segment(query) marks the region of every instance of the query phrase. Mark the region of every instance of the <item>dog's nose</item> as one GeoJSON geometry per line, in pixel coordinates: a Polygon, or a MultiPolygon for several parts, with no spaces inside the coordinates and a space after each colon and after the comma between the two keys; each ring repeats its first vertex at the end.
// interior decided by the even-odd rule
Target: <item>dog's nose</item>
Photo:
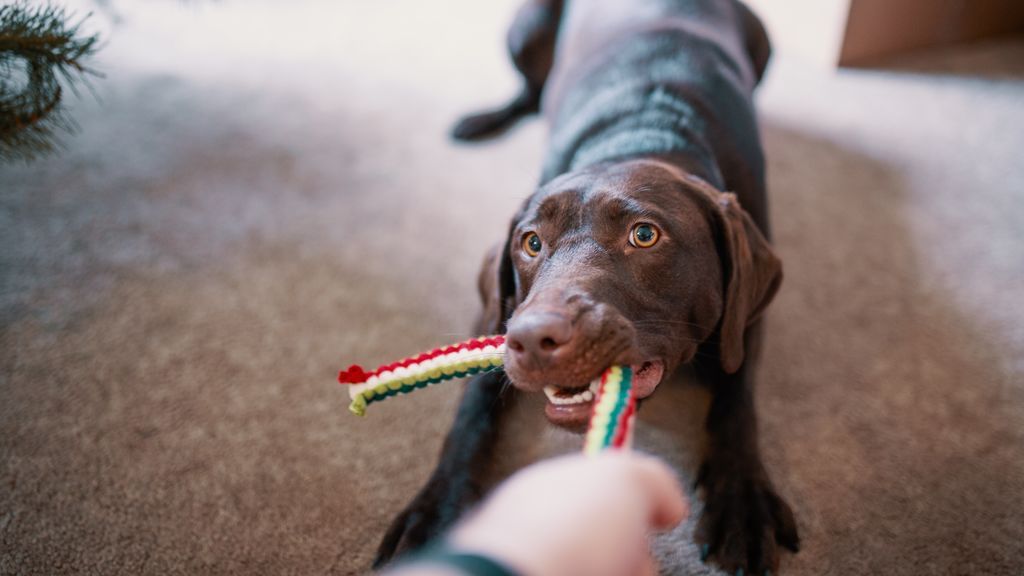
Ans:
{"type": "Polygon", "coordinates": [[[543,365],[551,361],[552,357],[558,349],[569,343],[573,334],[572,321],[567,317],[559,313],[543,311],[519,315],[510,320],[506,337],[507,347],[519,362],[528,358],[538,364],[543,365]]]}

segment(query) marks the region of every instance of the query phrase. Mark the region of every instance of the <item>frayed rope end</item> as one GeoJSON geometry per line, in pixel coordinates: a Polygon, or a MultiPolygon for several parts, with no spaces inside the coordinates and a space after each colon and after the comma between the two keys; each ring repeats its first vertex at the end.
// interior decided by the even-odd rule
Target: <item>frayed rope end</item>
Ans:
{"type": "Polygon", "coordinates": [[[349,411],[357,416],[364,416],[367,406],[367,402],[363,396],[359,395],[353,399],[349,406],[349,411]]]}

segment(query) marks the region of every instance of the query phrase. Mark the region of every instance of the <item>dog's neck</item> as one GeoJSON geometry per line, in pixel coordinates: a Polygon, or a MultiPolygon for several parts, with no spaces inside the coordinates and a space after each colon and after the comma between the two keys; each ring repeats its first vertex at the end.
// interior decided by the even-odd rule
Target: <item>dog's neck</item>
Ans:
{"type": "MultiPolygon", "coordinates": [[[[668,162],[720,188],[724,183],[710,144],[704,135],[706,128],[692,105],[680,96],[667,89],[659,87],[650,92],[643,103],[636,102],[636,96],[610,89],[590,102],[601,111],[590,118],[590,127],[578,130],[563,130],[552,140],[552,152],[544,169],[544,182],[562,173],[576,171],[601,163],[640,158],[651,158],[668,162]]],[[[589,115],[581,112],[580,116],[586,119],[589,115]]]]}

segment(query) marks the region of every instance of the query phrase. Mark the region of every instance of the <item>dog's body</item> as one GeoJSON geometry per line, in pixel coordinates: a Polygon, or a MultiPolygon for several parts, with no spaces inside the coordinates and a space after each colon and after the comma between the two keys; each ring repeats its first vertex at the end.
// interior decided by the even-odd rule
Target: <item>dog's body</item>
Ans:
{"type": "MultiPolygon", "coordinates": [[[[634,364],[639,396],[650,396],[665,376],[683,364],[692,364],[713,397],[707,420],[709,448],[697,480],[708,500],[696,537],[724,568],[753,574],[778,568],[777,543],[795,551],[799,541],[790,508],[776,495],[758,454],[752,387],[760,339],[759,318],[781,282],[781,267],[767,243],[768,228],[763,160],[751,95],[768,61],[769,43],[758,19],[736,0],[527,0],[509,32],[510,55],[526,81],[522,93],[504,108],[466,118],[454,129],[457,139],[478,139],[501,131],[522,115],[541,109],[552,129],[540,187],[514,218],[507,242],[489,255],[479,280],[484,306],[479,333],[507,332],[509,349],[505,370],[516,388],[504,387],[502,374],[480,375],[469,384],[435,474],[406,510],[396,519],[381,545],[378,564],[402,549],[418,547],[452,523],[493,482],[493,447],[512,423],[509,406],[522,405],[523,391],[545,391],[549,398],[571,396],[610,363],[634,364]]],[[[560,406],[552,400],[544,411],[551,423],[576,430],[585,420],[587,405],[560,406]]]]}

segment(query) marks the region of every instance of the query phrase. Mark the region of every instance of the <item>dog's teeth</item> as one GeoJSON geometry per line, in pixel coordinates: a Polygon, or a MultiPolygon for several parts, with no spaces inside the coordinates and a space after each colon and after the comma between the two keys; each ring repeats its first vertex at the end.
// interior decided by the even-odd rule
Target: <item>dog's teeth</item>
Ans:
{"type": "Polygon", "coordinates": [[[595,395],[596,395],[600,387],[600,379],[594,379],[590,384],[588,391],[595,395]]]}
{"type": "Polygon", "coordinates": [[[549,401],[555,404],[559,404],[559,400],[556,394],[557,390],[554,386],[549,385],[542,388],[549,401]]]}
{"type": "Polygon", "coordinates": [[[589,389],[577,393],[570,397],[562,396],[559,395],[559,388],[550,385],[544,387],[543,390],[548,400],[555,405],[570,405],[584,403],[594,400],[595,394],[589,389]]]}

